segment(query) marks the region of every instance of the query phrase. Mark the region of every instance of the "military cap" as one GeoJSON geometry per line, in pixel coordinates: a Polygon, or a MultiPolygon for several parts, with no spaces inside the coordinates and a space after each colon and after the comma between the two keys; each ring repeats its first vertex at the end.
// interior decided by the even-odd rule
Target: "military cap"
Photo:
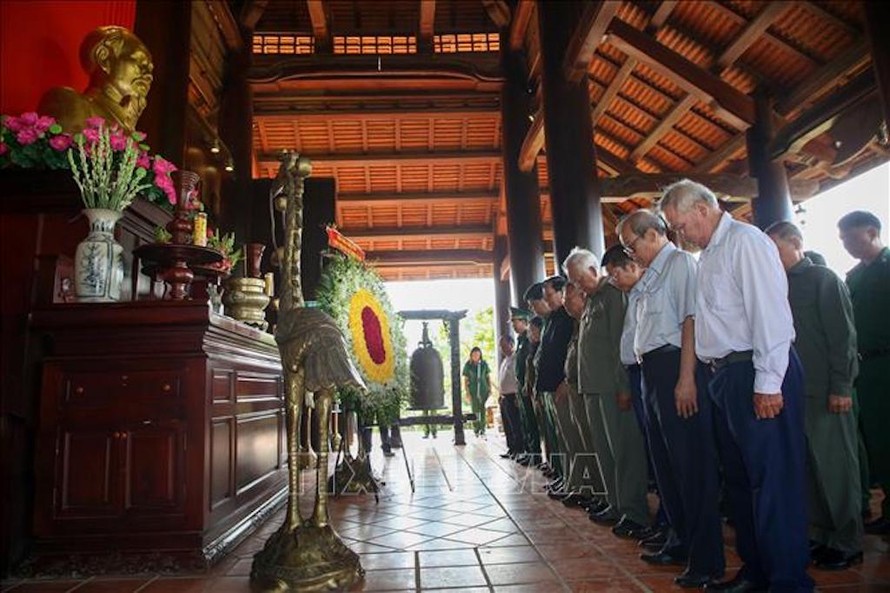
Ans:
{"type": "Polygon", "coordinates": [[[527,310],[520,308],[511,306],[510,309],[511,315],[511,319],[520,319],[528,321],[531,317],[531,313],[527,310]]]}

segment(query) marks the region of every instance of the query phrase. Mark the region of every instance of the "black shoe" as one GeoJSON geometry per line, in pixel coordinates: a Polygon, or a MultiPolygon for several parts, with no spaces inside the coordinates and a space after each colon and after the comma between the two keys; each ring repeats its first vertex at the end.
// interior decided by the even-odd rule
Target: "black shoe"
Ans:
{"type": "Polygon", "coordinates": [[[597,513],[593,513],[589,514],[589,519],[593,522],[605,526],[614,526],[620,521],[621,517],[613,510],[610,505],[603,510],[597,513]]]}
{"type": "Polygon", "coordinates": [[[390,450],[385,450],[384,449],[383,454],[385,457],[392,457],[396,455],[390,450]]]}
{"type": "Polygon", "coordinates": [[[865,533],[873,535],[884,535],[890,533],[890,522],[883,516],[875,520],[864,524],[865,533]]]}
{"type": "Polygon", "coordinates": [[[710,583],[706,584],[705,589],[710,592],[717,591],[725,593],[766,593],[770,587],[758,585],[747,580],[739,575],[730,580],[718,583],[710,583]]]}
{"type": "Polygon", "coordinates": [[[639,542],[640,546],[645,548],[650,551],[655,552],[660,551],[667,542],[668,538],[668,534],[666,530],[656,530],[650,537],[643,539],[639,542]]]}
{"type": "Polygon", "coordinates": [[[608,507],[608,503],[601,499],[591,499],[586,506],[585,509],[589,514],[596,514],[604,510],[608,507]]]}
{"type": "Polygon", "coordinates": [[[501,454],[500,453],[500,458],[507,459],[513,458],[513,453],[512,453],[508,451],[508,452],[501,454]]]}
{"type": "Polygon", "coordinates": [[[656,553],[644,553],[640,555],[641,559],[649,564],[657,566],[667,566],[671,565],[680,566],[686,566],[688,560],[686,556],[670,550],[664,550],[656,553]]]}
{"type": "Polygon", "coordinates": [[[590,502],[590,500],[587,496],[574,492],[562,500],[562,504],[567,507],[571,507],[586,508],[590,502]]]}
{"type": "Polygon", "coordinates": [[[654,531],[651,527],[639,524],[631,520],[624,516],[619,523],[612,528],[613,534],[622,538],[638,540],[644,539],[653,535],[654,531]]]}
{"type": "Polygon", "coordinates": [[[813,558],[815,567],[824,570],[836,571],[848,569],[855,565],[860,564],[863,560],[863,554],[861,551],[853,553],[848,553],[835,549],[827,547],[823,547],[818,555],[813,558]]]}
{"type": "Polygon", "coordinates": [[[517,462],[522,465],[527,467],[532,465],[533,461],[533,457],[534,456],[528,455],[523,458],[521,458],[517,459],[517,462]]]}
{"type": "Polygon", "coordinates": [[[675,584],[683,588],[702,588],[710,584],[718,581],[718,578],[709,575],[693,573],[687,570],[673,580],[675,584]]]}

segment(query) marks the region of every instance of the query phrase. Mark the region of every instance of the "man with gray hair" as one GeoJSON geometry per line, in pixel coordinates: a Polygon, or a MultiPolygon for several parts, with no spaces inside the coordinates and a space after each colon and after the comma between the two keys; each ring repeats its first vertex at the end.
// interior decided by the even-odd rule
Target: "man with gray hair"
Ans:
{"type": "Polygon", "coordinates": [[[695,348],[698,358],[711,366],[708,393],[713,403],[714,429],[736,532],[736,547],[744,565],[730,582],[709,584],[707,589],[737,593],[762,590],[796,592],[813,591],[813,582],[805,571],[809,560],[805,496],[806,448],[803,417],[802,369],[792,346],[795,334],[789,303],[787,279],[776,249],[768,237],[753,226],[733,220],[729,214],[722,212],[713,193],[706,186],[684,179],[666,188],[659,207],[677,235],[702,249],[696,286],[695,325],[695,348]]]}
{"type": "Polygon", "coordinates": [[[646,496],[648,479],[643,437],[634,415],[628,378],[620,358],[620,344],[626,309],[626,296],[605,277],[599,277],[599,262],[594,254],[584,249],[574,248],[565,261],[564,268],[570,282],[588,295],[579,330],[578,351],[578,381],[598,457],[603,471],[608,507],[589,516],[594,522],[614,525],[613,532],[620,537],[643,539],[655,534],[650,526],[646,496]]]}
{"type": "Polygon", "coordinates": [[[707,397],[705,367],[698,368],[694,347],[695,285],[698,265],[690,254],[677,249],[668,239],[666,225],[660,217],[647,210],[637,210],[619,221],[617,232],[627,254],[646,269],[639,283],[639,297],[634,349],[642,363],[644,399],[647,411],[647,435],[661,498],[673,532],[659,552],[642,556],[643,560],[653,564],[678,564],[687,566],[685,572],[674,581],[682,587],[697,588],[721,579],[725,569],[721,523],[718,505],[719,484],[717,452],[712,429],[711,404],[707,397]]]}

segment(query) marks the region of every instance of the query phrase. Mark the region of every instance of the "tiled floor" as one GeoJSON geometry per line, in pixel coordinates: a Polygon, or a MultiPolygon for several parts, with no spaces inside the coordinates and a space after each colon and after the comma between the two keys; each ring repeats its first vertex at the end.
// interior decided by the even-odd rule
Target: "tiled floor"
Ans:
{"type": "MultiPolygon", "coordinates": [[[[654,568],[640,561],[637,544],[615,538],[608,529],[592,524],[580,510],[568,509],[544,495],[541,475],[498,457],[503,450],[503,439],[479,440],[470,437],[466,447],[452,447],[449,433],[441,432],[437,440],[420,440],[418,433],[405,433],[407,458],[416,483],[413,495],[403,454],[385,459],[374,453],[373,464],[386,483],[378,503],[371,494],[342,497],[331,503],[332,520],[347,545],[360,554],[367,575],[355,591],[495,591],[499,593],[572,591],[601,593],[680,591],[672,582],[676,568],[654,568]]],[[[5,581],[0,591],[27,592],[127,593],[248,592],[251,558],[281,521],[281,513],[207,574],[177,576],[146,575],[62,580],[5,581]]],[[[856,569],[837,573],[811,571],[821,589],[833,593],[890,592],[890,546],[877,537],[866,537],[866,561],[856,569]]],[[[730,575],[740,563],[730,546],[726,549],[730,575]]],[[[727,533],[727,544],[732,544],[731,531],[727,533]]]]}

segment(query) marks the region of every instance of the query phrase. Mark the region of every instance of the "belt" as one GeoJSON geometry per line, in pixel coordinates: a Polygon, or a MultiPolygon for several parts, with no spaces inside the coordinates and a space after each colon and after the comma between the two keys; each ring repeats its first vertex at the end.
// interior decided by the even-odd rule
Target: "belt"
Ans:
{"type": "Polygon", "coordinates": [[[649,351],[643,354],[642,357],[644,358],[651,355],[657,355],[678,352],[682,349],[672,344],[666,344],[662,346],[649,351]]]}
{"type": "Polygon", "coordinates": [[[751,361],[753,358],[753,351],[749,350],[748,351],[732,352],[724,357],[711,360],[709,364],[712,371],[716,372],[724,367],[734,363],[751,361]]]}
{"type": "Polygon", "coordinates": [[[865,361],[876,358],[884,356],[890,354],[890,347],[861,351],[858,354],[858,356],[861,361],[865,361]]]}

